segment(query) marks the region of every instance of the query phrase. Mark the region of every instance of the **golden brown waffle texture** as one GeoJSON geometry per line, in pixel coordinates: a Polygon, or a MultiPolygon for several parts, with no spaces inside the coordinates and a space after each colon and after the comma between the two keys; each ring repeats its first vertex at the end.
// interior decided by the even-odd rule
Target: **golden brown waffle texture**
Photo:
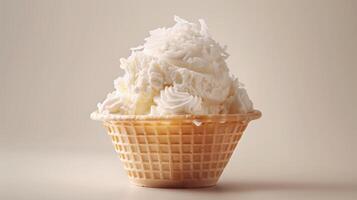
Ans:
{"type": "Polygon", "coordinates": [[[249,118],[239,117],[223,117],[192,119],[188,118],[166,119],[159,120],[155,119],[139,120],[126,120],[104,121],[104,125],[114,145],[116,151],[124,167],[131,182],[137,185],[151,187],[201,187],[215,185],[223,171],[244,131],[248,125],[249,121],[260,116],[260,111],[257,115],[249,118]]]}

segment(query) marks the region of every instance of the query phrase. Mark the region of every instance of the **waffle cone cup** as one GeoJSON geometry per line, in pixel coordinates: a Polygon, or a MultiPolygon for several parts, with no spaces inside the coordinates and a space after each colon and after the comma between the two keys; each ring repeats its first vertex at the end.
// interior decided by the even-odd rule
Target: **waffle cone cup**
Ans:
{"type": "Polygon", "coordinates": [[[216,185],[218,180],[229,160],[241,137],[249,122],[260,117],[261,113],[256,110],[245,114],[211,115],[200,116],[196,115],[177,115],[161,117],[149,116],[141,116],[105,115],[95,112],[91,114],[92,119],[103,121],[108,134],[131,182],[138,186],[153,187],[204,187],[216,185]]]}

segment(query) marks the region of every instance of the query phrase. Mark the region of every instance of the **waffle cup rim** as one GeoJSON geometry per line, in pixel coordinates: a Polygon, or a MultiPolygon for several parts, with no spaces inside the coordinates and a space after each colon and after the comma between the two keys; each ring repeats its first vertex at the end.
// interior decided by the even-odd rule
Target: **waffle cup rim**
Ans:
{"type": "Polygon", "coordinates": [[[262,113],[258,110],[254,110],[248,113],[226,114],[222,114],[200,115],[167,115],[163,116],[145,115],[128,115],[108,114],[100,113],[97,111],[91,112],[90,118],[93,120],[105,122],[143,122],[143,121],[147,122],[154,121],[152,122],[159,121],[174,121],[176,120],[193,121],[195,120],[199,122],[225,121],[249,121],[257,119],[261,117],[262,113]]]}

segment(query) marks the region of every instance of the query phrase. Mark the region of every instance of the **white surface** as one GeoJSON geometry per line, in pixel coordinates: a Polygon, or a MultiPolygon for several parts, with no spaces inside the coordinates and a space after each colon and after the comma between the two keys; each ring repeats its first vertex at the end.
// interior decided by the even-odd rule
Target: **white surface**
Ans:
{"type": "MultiPolygon", "coordinates": [[[[99,199],[103,200],[112,199],[126,199],[135,200],[153,198],[157,200],[178,199],[223,199],[272,199],[276,200],[283,199],[340,199],[351,200],[357,198],[357,182],[342,178],[337,179],[332,176],[317,174],[307,176],[292,173],[287,169],[278,169],[266,170],[263,165],[258,165],[247,168],[247,164],[240,166],[238,162],[232,162],[227,168],[216,187],[197,189],[160,189],[139,187],[129,184],[120,162],[113,152],[105,155],[93,154],[81,154],[74,152],[53,152],[49,154],[45,152],[12,152],[5,155],[9,162],[1,163],[2,176],[0,182],[0,199],[6,200],[17,199],[31,200],[46,199],[99,199]]],[[[235,155],[233,159],[240,159],[235,155]]]]}

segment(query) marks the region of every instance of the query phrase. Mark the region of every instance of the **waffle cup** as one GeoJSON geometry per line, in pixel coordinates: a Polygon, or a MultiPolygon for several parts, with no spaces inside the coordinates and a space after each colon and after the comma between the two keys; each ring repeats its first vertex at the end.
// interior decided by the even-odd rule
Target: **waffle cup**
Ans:
{"type": "Polygon", "coordinates": [[[261,113],[257,110],[246,114],[210,115],[203,116],[181,115],[161,117],[147,116],[131,116],[105,115],[95,112],[91,114],[92,119],[103,121],[108,133],[114,145],[116,151],[125,169],[130,181],[136,185],[148,187],[204,187],[216,185],[219,178],[223,171],[249,122],[260,117],[261,113]]]}

